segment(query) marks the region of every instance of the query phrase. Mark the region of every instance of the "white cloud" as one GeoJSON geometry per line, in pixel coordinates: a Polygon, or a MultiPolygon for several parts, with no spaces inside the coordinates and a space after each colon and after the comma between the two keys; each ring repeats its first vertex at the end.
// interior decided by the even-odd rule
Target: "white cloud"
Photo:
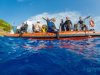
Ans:
{"type": "MultiPolygon", "coordinates": [[[[29,25],[29,27],[28,31],[31,32],[32,31],[31,26],[32,28],[32,24],[34,24],[39,20],[42,24],[46,24],[46,20],[45,22],[42,18],[43,17],[47,18],[46,17],[52,18],[56,18],[56,20],[55,24],[57,28],[59,28],[60,20],[63,19],[65,21],[66,16],[68,16],[71,20],[73,24],[77,23],[79,19],[80,16],[84,17],[82,18],[87,17],[82,15],[78,12],[63,12],[51,14],[44,12],[46,13],[39,14],[35,16],[29,18],[27,21],[29,25]]],[[[100,32],[99,26],[100,28],[99,24],[100,22],[100,17],[94,17],[95,22],[96,26],[97,27],[95,27],[97,31],[99,30],[100,32]]],[[[87,23],[86,21],[87,25],[89,25],[88,21],[87,23]]],[[[88,15],[87,14],[87,16],[88,16],[88,15]]]]}

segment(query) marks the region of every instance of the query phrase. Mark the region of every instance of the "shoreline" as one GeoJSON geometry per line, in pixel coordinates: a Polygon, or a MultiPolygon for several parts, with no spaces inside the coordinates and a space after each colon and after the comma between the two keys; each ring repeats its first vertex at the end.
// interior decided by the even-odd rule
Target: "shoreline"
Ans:
{"type": "Polygon", "coordinates": [[[9,32],[1,31],[0,34],[0,36],[3,36],[7,34],[9,32]]]}

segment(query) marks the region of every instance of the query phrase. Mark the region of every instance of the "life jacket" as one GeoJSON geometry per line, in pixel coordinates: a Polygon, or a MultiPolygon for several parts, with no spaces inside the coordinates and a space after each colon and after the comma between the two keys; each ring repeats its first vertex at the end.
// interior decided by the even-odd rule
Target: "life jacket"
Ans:
{"type": "Polygon", "coordinates": [[[46,32],[46,30],[43,26],[42,28],[42,32],[46,32]]]}
{"type": "Polygon", "coordinates": [[[43,31],[41,32],[46,32],[47,31],[47,27],[44,25],[43,25],[41,30],[43,31]]]}
{"type": "Polygon", "coordinates": [[[90,20],[89,22],[91,27],[94,27],[95,24],[93,20],[90,20]]]}

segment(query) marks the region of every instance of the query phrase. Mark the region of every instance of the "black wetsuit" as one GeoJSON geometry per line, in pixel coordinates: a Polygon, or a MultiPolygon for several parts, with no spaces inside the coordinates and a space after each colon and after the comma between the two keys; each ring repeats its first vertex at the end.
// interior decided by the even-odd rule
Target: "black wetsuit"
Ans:
{"type": "Polygon", "coordinates": [[[88,28],[87,27],[81,19],[78,23],[80,24],[81,30],[85,30],[83,29],[88,30],[88,28]]]}
{"type": "Polygon", "coordinates": [[[21,32],[27,32],[28,24],[24,24],[21,28],[21,32]]]}
{"type": "Polygon", "coordinates": [[[61,31],[65,31],[65,28],[64,23],[60,23],[61,31]]]}
{"type": "Polygon", "coordinates": [[[78,22],[80,25],[81,30],[85,29],[84,28],[84,25],[82,20],[79,20],[78,22]]]}
{"type": "Polygon", "coordinates": [[[27,32],[28,24],[25,24],[24,27],[24,31],[27,32]]]}
{"type": "Polygon", "coordinates": [[[72,24],[71,20],[66,20],[64,24],[66,28],[67,31],[71,30],[71,26],[72,24]]]}

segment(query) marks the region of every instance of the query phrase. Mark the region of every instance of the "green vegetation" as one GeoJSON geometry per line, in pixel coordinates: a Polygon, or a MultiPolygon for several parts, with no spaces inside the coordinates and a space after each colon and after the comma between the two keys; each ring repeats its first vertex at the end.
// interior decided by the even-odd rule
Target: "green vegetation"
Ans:
{"type": "Polygon", "coordinates": [[[12,26],[8,23],[5,21],[1,19],[0,20],[0,30],[8,32],[10,32],[10,31],[12,28],[12,26]]]}

